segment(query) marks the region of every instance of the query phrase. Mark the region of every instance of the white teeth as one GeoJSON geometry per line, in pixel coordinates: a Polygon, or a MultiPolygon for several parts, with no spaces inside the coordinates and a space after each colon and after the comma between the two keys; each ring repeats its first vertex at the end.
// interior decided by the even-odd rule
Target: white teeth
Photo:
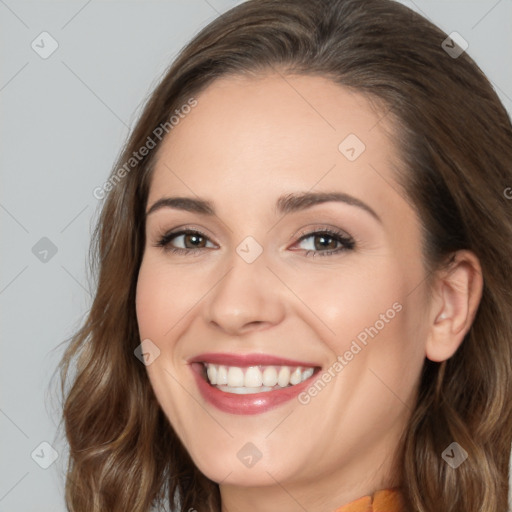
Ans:
{"type": "Polygon", "coordinates": [[[278,380],[276,368],[272,366],[266,368],[263,372],[262,381],[263,385],[266,386],[272,387],[276,385],[278,380]]]}
{"type": "Polygon", "coordinates": [[[308,368],[302,372],[302,376],[301,380],[303,381],[309,378],[313,375],[314,371],[314,369],[312,368],[308,368]]]}
{"type": "Polygon", "coordinates": [[[314,372],[314,368],[295,367],[283,366],[260,366],[240,367],[219,365],[205,362],[207,379],[210,383],[219,389],[226,392],[238,394],[246,394],[263,392],[295,385],[306,380],[312,376],[314,372]]]}
{"type": "Polygon", "coordinates": [[[247,388],[253,387],[258,389],[262,384],[262,374],[258,367],[248,367],[245,374],[244,385],[247,388]]]}
{"type": "Polygon", "coordinates": [[[244,386],[244,374],[242,369],[238,367],[229,367],[227,374],[227,382],[228,386],[233,387],[239,387],[244,386]]]}
{"type": "MultiPolygon", "coordinates": [[[[228,381],[227,372],[227,368],[224,366],[218,366],[217,371],[217,379],[216,384],[219,385],[227,385],[228,381]]],[[[211,366],[217,366],[215,365],[208,365],[211,366]]]]}
{"type": "Polygon", "coordinates": [[[225,392],[236,394],[250,394],[270,391],[273,389],[270,387],[238,387],[220,386],[219,389],[225,392]]]}
{"type": "Polygon", "coordinates": [[[295,385],[301,382],[301,377],[302,377],[300,368],[296,368],[291,374],[290,377],[290,381],[289,379],[290,384],[295,385]]]}
{"type": "Polygon", "coordinates": [[[216,383],[217,385],[217,367],[214,365],[209,365],[207,371],[208,378],[211,384],[215,385],[216,383]]]}
{"type": "Polygon", "coordinates": [[[290,381],[290,370],[288,367],[284,366],[280,369],[278,376],[278,385],[282,387],[284,387],[288,385],[290,381]]]}

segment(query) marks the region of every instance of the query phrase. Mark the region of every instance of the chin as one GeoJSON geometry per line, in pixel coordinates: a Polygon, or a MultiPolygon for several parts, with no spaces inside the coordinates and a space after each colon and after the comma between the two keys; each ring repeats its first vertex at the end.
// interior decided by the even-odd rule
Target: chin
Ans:
{"type": "Polygon", "coordinates": [[[258,448],[249,442],[230,439],[229,445],[220,449],[218,444],[215,450],[211,447],[197,447],[196,454],[190,452],[194,463],[203,474],[211,480],[224,485],[251,487],[275,485],[276,480],[283,481],[291,477],[294,472],[290,465],[289,455],[284,453],[280,454],[275,452],[264,451],[262,447],[258,448]]]}

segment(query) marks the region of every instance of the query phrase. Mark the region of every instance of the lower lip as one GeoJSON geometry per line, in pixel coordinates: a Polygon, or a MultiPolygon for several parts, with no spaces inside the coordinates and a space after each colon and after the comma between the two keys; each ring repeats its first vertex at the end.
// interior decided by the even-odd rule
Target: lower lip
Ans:
{"type": "Polygon", "coordinates": [[[276,390],[244,395],[224,392],[213,386],[205,379],[203,372],[203,365],[200,363],[192,363],[191,367],[201,394],[205,400],[220,410],[232,414],[244,415],[259,414],[270,410],[294,398],[302,391],[310,385],[312,379],[316,377],[317,371],[315,371],[311,377],[300,383],[295,385],[276,390]]]}

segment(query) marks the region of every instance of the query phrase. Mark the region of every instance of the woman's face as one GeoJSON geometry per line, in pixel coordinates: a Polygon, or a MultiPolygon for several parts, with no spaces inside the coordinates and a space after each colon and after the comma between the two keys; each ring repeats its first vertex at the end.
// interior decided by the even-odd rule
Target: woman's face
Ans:
{"type": "Polygon", "coordinates": [[[136,308],[142,344],[157,357],[147,363],[148,376],[161,407],[199,469],[223,488],[234,486],[272,486],[298,497],[313,485],[334,485],[360,496],[364,486],[386,486],[391,475],[391,458],[415,398],[416,386],[425,355],[427,297],[421,255],[420,223],[395,180],[392,165],[399,162],[396,150],[382,129],[389,123],[383,112],[375,112],[365,98],[320,77],[267,75],[259,78],[228,77],[216,81],[197,97],[197,106],[169,132],[161,147],[150,188],[147,208],[146,245],[138,279],[136,308]],[[220,381],[214,388],[205,377],[208,362],[210,378],[220,381]],[[322,194],[338,194],[338,200],[322,201],[322,194]],[[162,198],[188,198],[181,202],[160,202],[162,198]],[[162,238],[172,232],[164,247],[158,245],[162,238]]]}

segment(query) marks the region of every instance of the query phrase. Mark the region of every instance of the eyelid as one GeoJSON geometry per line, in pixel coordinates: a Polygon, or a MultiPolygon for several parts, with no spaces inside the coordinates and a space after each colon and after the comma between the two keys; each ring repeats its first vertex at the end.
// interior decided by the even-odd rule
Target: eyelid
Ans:
{"type": "Polygon", "coordinates": [[[156,237],[159,238],[166,236],[176,235],[181,234],[184,232],[193,232],[207,238],[211,241],[217,245],[219,245],[213,241],[213,236],[208,229],[194,225],[188,224],[184,224],[175,227],[171,229],[161,229],[157,230],[156,237]]]}
{"type": "Polygon", "coordinates": [[[356,241],[354,237],[346,231],[336,227],[328,225],[316,224],[302,229],[298,233],[296,232],[292,235],[291,235],[290,239],[295,238],[299,241],[301,239],[306,236],[310,236],[317,233],[322,233],[326,232],[338,236],[355,241],[356,241]]]}

